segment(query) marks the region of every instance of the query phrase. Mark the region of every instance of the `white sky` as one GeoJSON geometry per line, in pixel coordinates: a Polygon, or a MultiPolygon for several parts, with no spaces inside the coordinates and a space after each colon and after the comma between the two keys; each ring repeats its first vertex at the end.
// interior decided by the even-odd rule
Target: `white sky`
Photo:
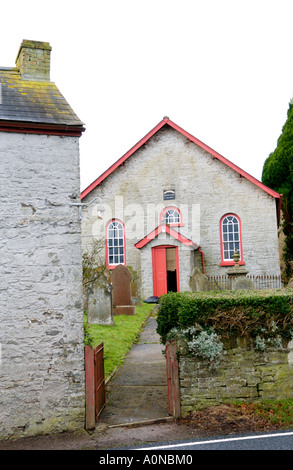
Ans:
{"type": "Polygon", "coordinates": [[[51,77],[81,120],[86,124],[86,130],[80,140],[81,190],[85,188],[147,133],[166,115],[177,124],[252,175],[260,180],[264,161],[275,148],[287,116],[288,105],[293,95],[293,55],[292,34],[293,0],[176,0],[51,0],[45,3],[38,0],[15,0],[1,5],[0,52],[0,66],[13,67],[19,47],[23,39],[47,41],[52,45],[51,66],[51,77]]]}

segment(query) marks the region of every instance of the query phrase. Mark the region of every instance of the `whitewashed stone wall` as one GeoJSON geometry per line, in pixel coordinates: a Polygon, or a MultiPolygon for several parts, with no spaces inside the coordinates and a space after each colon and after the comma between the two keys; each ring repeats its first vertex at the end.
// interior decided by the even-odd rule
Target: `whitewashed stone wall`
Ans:
{"type": "MultiPolygon", "coordinates": [[[[236,213],[241,218],[243,250],[245,266],[250,274],[280,274],[280,265],[278,247],[276,205],[274,198],[221,162],[217,160],[176,131],[170,128],[164,128],[157,133],[99,186],[92,191],[82,202],[88,202],[97,196],[101,197],[106,209],[103,220],[97,219],[97,206],[89,206],[83,210],[82,237],[85,251],[90,245],[92,237],[105,238],[105,224],[113,217],[121,219],[125,223],[126,233],[126,250],[127,264],[141,272],[141,252],[133,245],[154,229],[159,223],[158,215],[163,207],[176,206],[182,211],[184,227],[174,228],[200,246],[205,255],[206,274],[225,274],[227,267],[220,267],[221,258],[220,243],[220,218],[228,212],[236,213]],[[163,189],[175,189],[176,200],[163,201],[163,189]]],[[[148,295],[153,286],[143,284],[142,295],[148,295]]],[[[180,270],[186,271],[186,266],[179,258],[180,270]]],[[[152,263],[149,257],[149,266],[142,269],[149,269],[152,263]]],[[[184,280],[184,287],[188,284],[184,280]]]]}
{"type": "Polygon", "coordinates": [[[84,382],[83,311],[81,244],[80,222],[77,208],[70,205],[79,194],[79,138],[38,135],[0,133],[0,199],[1,203],[0,238],[0,344],[1,350],[0,373],[0,438],[24,436],[42,433],[72,430],[84,426],[84,409],[85,405],[84,382]]]}

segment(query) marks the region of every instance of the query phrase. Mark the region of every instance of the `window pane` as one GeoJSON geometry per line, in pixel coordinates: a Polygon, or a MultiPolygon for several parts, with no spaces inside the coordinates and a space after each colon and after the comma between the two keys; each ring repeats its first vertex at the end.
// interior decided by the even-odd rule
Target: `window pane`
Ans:
{"type": "Polygon", "coordinates": [[[234,216],[228,216],[223,219],[222,224],[222,234],[223,252],[224,260],[233,260],[233,256],[236,249],[241,256],[240,249],[240,240],[239,223],[238,219],[234,216]]]}
{"type": "Polygon", "coordinates": [[[172,224],[179,224],[180,222],[180,216],[179,211],[178,211],[175,209],[169,209],[165,212],[163,220],[165,223],[172,224]]]}
{"type": "Polygon", "coordinates": [[[124,265],[124,228],[121,223],[117,221],[113,221],[108,227],[108,264],[113,265],[123,263],[124,265]]]}

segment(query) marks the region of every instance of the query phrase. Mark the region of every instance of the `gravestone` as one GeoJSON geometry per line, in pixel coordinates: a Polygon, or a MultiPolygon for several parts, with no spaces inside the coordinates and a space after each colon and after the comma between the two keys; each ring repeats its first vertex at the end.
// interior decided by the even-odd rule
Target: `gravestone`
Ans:
{"type": "Polygon", "coordinates": [[[208,289],[208,278],[203,274],[199,268],[195,267],[192,272],[190,277],[189,284],[190,288],[192,292],[201,291],[207,291],[208,289]]]}
{"type": "Polygon", "coordinates": [[[235,250],[233,257],[233,259],[235,263],[235,265],[227,270],[227,274],[231,280],[232,291],[233,290],[245,290],[254,289],[254,285],[252,281],[248,278],[246,277],[248,273],[248,271],[243,267],[239,266],[240,257],[239,253],[235,250]]]}
{"type": "Polygon", "coordinates": [[[113,318],[112,293],[112,285],[108,282],[108,278],[105,274],[100,277],[98,281],[88,287],[87,294],[87,322],[93,324],[110,325],[114,325],[113,318]]]}
{"type": "Polygon", "coordinates": [[[120,314],[129,315],[135,315],[135,308],[132,304],[131,295],[131,275],[130,271],[126,267],[122,265],[118,265],[112,272],[111,277],[113,289],[113,311],[114,315],[122,315],[120,314]]]}
{"type": "Polygon", "coordinates": [[[254,285],[253,283],[249,278],[240,276],[242,277],[240,277],[235,279],[232,283],[232,289],[235,290],[245,290],[254,289],[254,285]]]}

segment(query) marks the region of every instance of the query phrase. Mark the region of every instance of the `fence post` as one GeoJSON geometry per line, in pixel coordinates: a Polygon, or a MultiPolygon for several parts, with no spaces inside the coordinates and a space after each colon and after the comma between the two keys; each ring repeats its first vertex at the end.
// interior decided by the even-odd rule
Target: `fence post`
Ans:
{"type": "Polygon", "coordinates": [[[168,341],[166,344],[166,360],[167,374],[168,396],[168,410],[170,414],[176,419],[180,417],[180,398],[179,375],[179,366],[177,356],[177,348],[176,341],[168,341]]]}
{"type": "Polygon", "coordinates": [[[85,380],[86,402],[86,413],[85,426],[86,430],[91,430],[95,428],[95,381],[94,358],[94,352],[92,347],[86,344],[85,349],[85,380]]]}

